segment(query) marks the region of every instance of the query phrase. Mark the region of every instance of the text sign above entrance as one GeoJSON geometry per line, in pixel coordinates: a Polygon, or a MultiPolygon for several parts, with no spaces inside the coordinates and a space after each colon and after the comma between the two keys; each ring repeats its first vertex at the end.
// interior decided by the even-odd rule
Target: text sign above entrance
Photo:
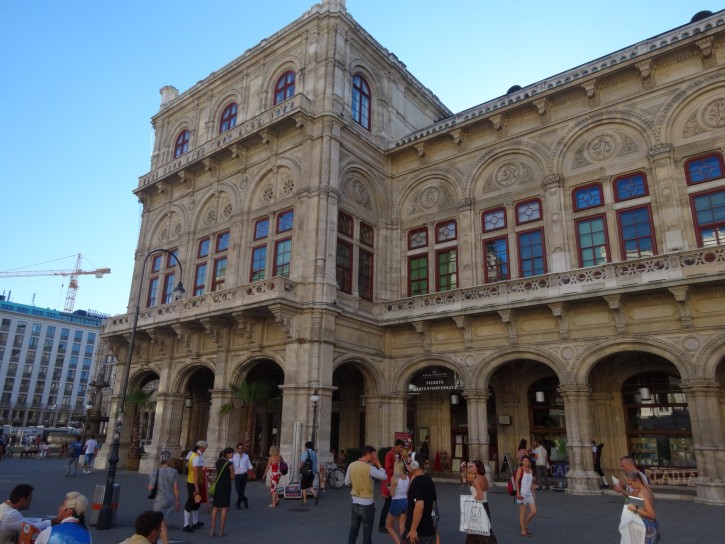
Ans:
{"type": "Polygon", "coordinates": [[[412,389],[420,391],[451,390],[457,389],[456,385],[455,374],[452,370],[439,367],[428,368],[414,376],[411,381],[412,389]]]}

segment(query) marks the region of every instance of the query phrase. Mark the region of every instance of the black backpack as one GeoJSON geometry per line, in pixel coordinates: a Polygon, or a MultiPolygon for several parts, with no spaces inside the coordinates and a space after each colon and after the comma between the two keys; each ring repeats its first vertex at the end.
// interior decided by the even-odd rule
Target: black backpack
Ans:
{"type": "Polygon", "coordinates": [[[301,470],[302,475],[306,475],[308,476],[313,474],[313,462],[312,462],[310,450],[307,450],[307,454],[308,456],[306,460],[304,461],[303,466],[301,470]]]}

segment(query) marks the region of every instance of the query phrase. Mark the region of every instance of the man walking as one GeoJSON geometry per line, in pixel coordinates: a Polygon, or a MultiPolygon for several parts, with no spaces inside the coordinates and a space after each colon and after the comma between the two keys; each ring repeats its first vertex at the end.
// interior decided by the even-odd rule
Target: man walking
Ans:
{"type": "Polygon", "coordinates": [[[207,441],[201,440],[196,443],[196,448],[189,453],[187,457],[187,487],[188,497],[184,507],[184,526],[182,531],[190,533],[204,525],[203,522],[198,521],[198,513],[200,506],[200,499],[197,503],[196,496],[200,498],[201,486],[204,485],[204,475],[203,471],[204,463],[203,455],[208,445],[207,441]]]}
{"type": "Polygon", "coordinates": [[[437,531],[433,519],[433,510],[437,497],[435,485],[430,477],[423,472],[428,459],[426,455],[420,452],[411,455],[408,464],[408,468],[411,482],[408,491],[408,502],[405,526],[405,536],[413,544],[436,544],[437,531]]]}
{"type": "Polygon", "coordinates": [[[349,464],[345,478],[345,486],[352,486],[352,506],[351,525],[348,538],[348,544],[355,544],[361,524],[363,528],[363,544],[371,544],[375,512],[373,479],[386,480],[386,473],[376,455],[376,449],[369,445],[362,447],[362,454],[360,459],[349,464]]]}
{"type": "Polygon", "coordinates": [[[384,466],[386,473],[386,480],[382,483],[381,490],[381,494],[384,500],[378,525],[379,527],[379,532],[388,534],[386,527],[386,522],[390,507],[391,499],[389,488],[394,470],[395,462],[400,459],[405,443],[402,439],[397,439],[392,447],[386,454],[384,460],[384,466]]]}
{"type": "MultiPolygon", "coordinates": [[[[625,474],[625,475],[630,472],[639,472],[641,479],[645,484],[649,485],[649,478],[637,468],[634,458],[630,456],[623,456],[620,460],[620,467],[625,474]]],[[[626,483],[623,487],[618,480],[615,480],[613,476],[613,490],[626,497],[633,493],[633,489],[626,483]]]]}
{"type": "Polygon", "coordinates": [[[84,470],[84,474],[90,474],[93,467],[94,460],[99,448],[98,443],[92,436],[86,442],[84,447],[85,463],[84,470]]]}
{"type": "Polygon", "coordinates": [[[314,496],[314,504],[318,505],[319,493],[314,491],[314,479],[318,468],[317,455],[313,448],[313,443],[309,441],[305,443],[305,451],[302,455],[300,461],[300,466],[301,482],[300,486],[302,493],[302,501],[305,506],[307,503],[307,495],[308,491],[314,496]]]}
{"type": "Polygon", "coordinates": [[[536,461],[536,480],[538,484],[538,490],[549,489],[548,472],[548,454],[542,443],[535,439],[533,443],[534,447],[533,451],[536,461]]]}
{"type": "Polygon", "coordinates": [[[248,500],[245,494],[246,486],[248,478],[248,470],[254,470],[249,457],[245,451],[244,443],[238,443],[236,446],[236,451],[232,459],[235,477],[235,489],[237,494],[236,509],[241,511],[241,503],[243,502],[246,510],[248,507],[248,500]]]}
{"type": "Polygon", "coordinates": [[[76,436],[68,447],[67,454],[67,464],[65,476],[70,476],[75,477],[77,470],[80,455],[83,449],[83,445],[76,436]]]}

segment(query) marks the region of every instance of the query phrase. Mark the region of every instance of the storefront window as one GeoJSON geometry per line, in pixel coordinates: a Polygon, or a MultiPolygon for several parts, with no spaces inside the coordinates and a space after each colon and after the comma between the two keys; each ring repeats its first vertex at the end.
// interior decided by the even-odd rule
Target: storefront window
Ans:
{"type": "Polygon", "coordinates": [[[562,474],[555,474],[555,477],[564,477],[568,468],[566,464],[567,457],[566,440],[566,425],[564,400],[558,391],[559,380],[554,376],[541,379],[534,383],[528,390],[528,399],[531,435],[541,441],[547,450],[550,462],[556,462],[562,464],[556,468],[562,474]]]}
{"type": "Polygon", "coordinates": [[[647,467],[679,467],[690,468],[696,466],[689,413],[685,395],[681,390],[679,378],[663,373],[643,373],[632,377],[623,384],[622,393],[630,452],[638,466],[647,467]],[[650,396],[643,399],[643,393],[650,396]]]}

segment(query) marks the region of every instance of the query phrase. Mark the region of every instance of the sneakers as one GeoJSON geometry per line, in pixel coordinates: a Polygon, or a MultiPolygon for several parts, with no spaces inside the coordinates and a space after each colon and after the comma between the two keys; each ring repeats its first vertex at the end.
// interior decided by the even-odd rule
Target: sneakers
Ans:
{"type": "Polygon", "coordinates": [[[182,531],[188,533],[193,533],[193,529],[191,526],[187,525],[183,527],[182,531]]]}
{"type": "Polygon", "coordinates": [[[200,522],[200,521],[192,525],[192,529],[196,529],[200,528],[204,526],[204,522],[200,522]]]}

